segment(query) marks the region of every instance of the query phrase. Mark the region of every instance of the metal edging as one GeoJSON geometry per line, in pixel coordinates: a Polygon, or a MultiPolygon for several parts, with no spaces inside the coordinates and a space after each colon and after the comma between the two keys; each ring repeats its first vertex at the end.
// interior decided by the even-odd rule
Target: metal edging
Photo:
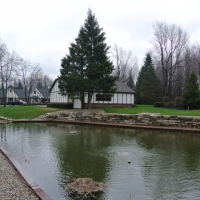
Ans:
{"type": "Polygon", "coordinates": [[[52,200],[33,180],[26,172],[16,160],[9,152],[2,147],[0,145],[0,151],[4,154],[14,167],[19,173],[27,183],[30,188],[34,191],[37,197],[41,200],[52,200]]]}

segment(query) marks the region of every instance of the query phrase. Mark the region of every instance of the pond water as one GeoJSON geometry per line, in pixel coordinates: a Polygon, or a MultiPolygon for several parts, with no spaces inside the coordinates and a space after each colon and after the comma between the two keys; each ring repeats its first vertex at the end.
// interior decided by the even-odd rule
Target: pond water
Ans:
{"type": "Polygon", "coordinates": [[[176,132],[168,132],[133,129],[125,129],[105,127],[76,125],[48,124],[10,124],[0,126],[0,143],[5,149],[11,153],[38,185],[54,200],[70,200],[74,197],[69,197],[65,189],[66,184],[71,182],[76,178],[89,177],[99,182],[107,183],[108,187],[103,192],[98,195],[99,199],[112,200],[139,200],[143,199],[147,200],[174,199],[199,199],[200,195],[200,135],[176,132]],[[127,164],[130,159],[131,163],[127,164]]]}

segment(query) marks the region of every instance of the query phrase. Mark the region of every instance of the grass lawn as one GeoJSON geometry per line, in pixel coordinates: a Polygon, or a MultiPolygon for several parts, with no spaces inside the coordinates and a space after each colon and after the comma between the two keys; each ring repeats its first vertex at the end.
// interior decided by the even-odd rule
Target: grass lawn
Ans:
{"type": "Polygon", "coordinates": [[[47,113],[56,111],[61,110],[61,109],[45,107],[43,106],[5,106],[7,107],[0,106],[0,116],[7,117],[5,118],[20,119],[29,119],[36,118],[47,113]]]}
{"type": "Polygon", "coordinates": [[[184,110],[180,110],[164,108],[155,107],[152,105],[137,105],[136,107],[128,108],[104,108],[105,112],[110,113],[130,114],[147,113],[158,113],[162,115],[182,116],[200,116],[200,110],[190,110],[188,111],[184,110]]]}

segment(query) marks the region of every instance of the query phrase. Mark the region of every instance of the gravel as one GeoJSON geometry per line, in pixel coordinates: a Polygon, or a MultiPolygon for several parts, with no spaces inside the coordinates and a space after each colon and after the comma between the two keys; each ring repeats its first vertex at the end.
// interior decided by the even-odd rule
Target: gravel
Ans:
{"type": "Polygon", "coordinates": [[[25,181],[21,176],[10,162],[0,150],[0,199],[3,200],[39,200],[39,199],[36,195],[33,190],[29,188],[29,187],[25,181]]]}

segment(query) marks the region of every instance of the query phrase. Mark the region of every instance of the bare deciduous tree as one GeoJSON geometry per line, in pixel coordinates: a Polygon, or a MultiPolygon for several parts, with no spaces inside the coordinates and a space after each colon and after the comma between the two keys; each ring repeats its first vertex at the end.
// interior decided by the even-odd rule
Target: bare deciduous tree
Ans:
{"type": "Polygon", "coordinates": [[[5,44],[0,41],[0,80],[2,89],[3,97],[3,102],[4,106],[6,106],[7,90],[8,84],[12,77],[17,60],[16,59],[16,53],[14,52],[10,53],[7,48],[6,44],[5,44]]]}
{"type": "Polygon", "coordinates": [[[30,93],[33,88],[33,87],[36,83],[41,72],[41,69],[38,64],[33,65],[31,62],[26,60],[20,59],[20,61],[18,67],[17,73],[21,80],[24,86],[25,97],[26,101],[30,102],[29,101],[29,97],[30,93]]]}
{"type": "Polygon", "coordinates": [[[183,65],[183,53],[185,50],[188,44],[188,34],[182,30],[182,28],[174,24],[170,25],[164,22],[157,22],[153,25],[154,31],[154,42],[153,40],[154,48],[155,50],[159,59],[159,64],[156,66],[161,68],[158,70],[162,75],[161,79],[163,88],[164,96],[172,97],[175,95],[174,92],[174,87],[176,82],[181,80],[179,78],[178,80],[176,75],[180,73],[180,67],[184,66],[183,65]]]}
{"type": "Polygon", "coordinates": [[[135,80],[139,70],[138,69],[137,59],[135,55],[134,57],[131,51],[127,52],[120,47],[119,47],[116,45],[114,45],[114,47],[111,53],[112,55],[113,61],[115,68],[115,72],[114,74],[118,77],[118,81],[125,82],[129,82],[132,80],[128,80],[131,78],[133,81],[135,80]]]}
{"type": "Polygon", "coordinates": [[[43,88],[47,89],[51,87],[53,83],[53,79],[49,77],[49,76],[42,73],[38,76],[38,82],[36,83],[37,87],[42,88],[43,88]]]}
{"type": "Polygon", "coordinates": [[[1,84],[3,95],[3,102],[5,105],[6,97],[6,91],[4,87],[5,85],[4,86],[5,81],[4,78],[5,80],[4,74],[4,70],[6,66],[7,62],[6,64],[7,49],[7,46],[3,43],[0,41],[0,72],[1,84]]]}
{"type": "Polygon", "coordinates": [[[50,87],[53,82],[53,80],[47,75],[43,75],[42,71],[39,65],[40,64],[32,64],[30,61],[24,60],[13,51],[14,52],[9,52],[7,45],[0,40],[0,86],[2,90],[3,96],[3,100],[4,106],[6,106],[7,94],[8,85],[12,86],[14,84],[16,88],[16,83],[22,83],[24,88],[25,96],[25,100],[29,102],[29,97],[30,93],[32,90],[37,84],[40,78],[43,83],[45,88],[46,88],[50,87]]]}
{"type": "Polygon", "coordinates": [[[29,103],[29,98],[30,94],[35,86],[36,86],[36,82],[37,83],[40,76],[42,72],[42,71],[38,64],[34,64],[36,65],[32,65],[29,76],[27,80],[27,83],[29,87],[28,94],[28,101],[29,103]]]}

